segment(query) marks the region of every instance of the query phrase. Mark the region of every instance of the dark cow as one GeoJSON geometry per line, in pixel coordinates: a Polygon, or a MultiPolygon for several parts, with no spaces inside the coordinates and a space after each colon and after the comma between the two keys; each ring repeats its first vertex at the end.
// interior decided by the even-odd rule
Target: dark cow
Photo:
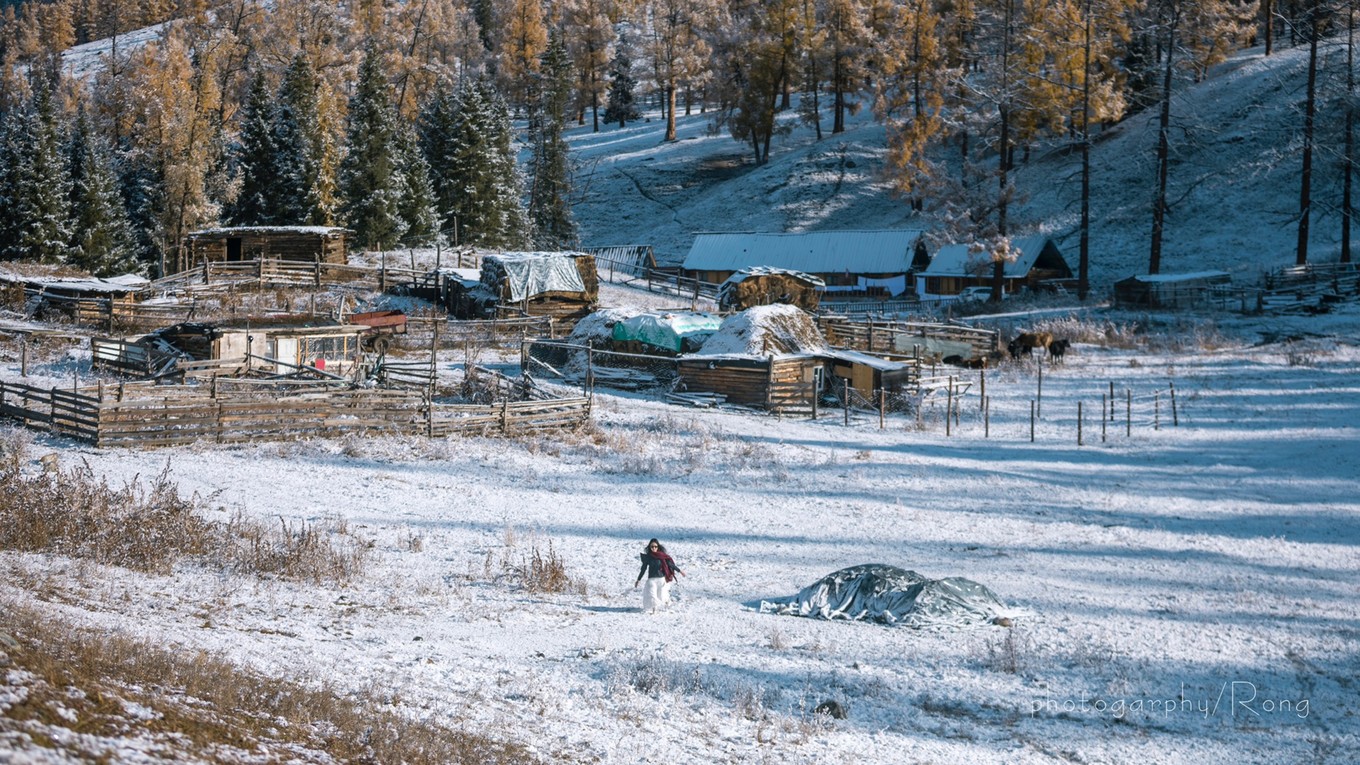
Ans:
{"type": "Polygon", "coordinates": [[[1042,348],[1047,349],[1053,341],[1053,334],[1046,332],[1026,332],[1019,335],[1006,346],[1012,357],[1018,359],[1021,355],[1030,356],[1034,348],[1042,348]]]}
{"type": "Polygon", "coordinates": [[[1047,350],[1050,357],[1054,363],[1061,363],[1064,357],[1065,353],[1071,346],[1071,341],[1067,339],[1055,339],[1049,345],[1047,350]]]}

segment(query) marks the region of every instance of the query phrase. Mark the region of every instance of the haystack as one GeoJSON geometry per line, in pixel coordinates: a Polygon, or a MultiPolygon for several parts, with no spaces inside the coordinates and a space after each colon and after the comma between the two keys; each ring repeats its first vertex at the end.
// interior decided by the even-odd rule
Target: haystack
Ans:
{"type": "Polygon", "coordinates": [[[724,320],[719,330],[706,341],[698,353],[702,355],[728,355],[761,356],[818,353],[827,350],[827,343],[812,317],[801,309],[790,305],[770,305],[751,308],[724,320]]]}
{"type": "Polygon", "coordinates": [[[515,304],[529,299],[560,298],[592,305],[598,298],[598,280],[594,256],[577,252],[508,252],[485,256],[482,261],[481,280],[504,304],[515,304]]]}
{"type": "Polygon", "coordinates": [[[825,284],[820,278],[798,271],[768,267],[753,267],[740,270],[731,275],[719,288],[719,308],[724,311],[735,310],[739,311],[758,306],[781,304],[795,306],[810,313],[816,310],[825,284]]]}

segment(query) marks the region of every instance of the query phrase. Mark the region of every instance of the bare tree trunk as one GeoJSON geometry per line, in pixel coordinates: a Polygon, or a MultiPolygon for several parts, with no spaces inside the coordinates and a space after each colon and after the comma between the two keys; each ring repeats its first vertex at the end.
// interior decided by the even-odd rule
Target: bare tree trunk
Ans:
{"type": "Polygon", "coordinates": [[[1089,244],[1090,222],[1090,135],[1089,131],[1090,109],[1090,75],[1092,36],[1092,15],[1091,0],[1085,0],[1085,23],[1083,45],[1082,125],[1081,130],[1081,186],[1078,285],[1078,299],[1085,302],[1089,292],[1089,244]]]}
{"type": "Polygon", "coordinates": [[[1348,4],[1347,75],[1347,97],[1345,121],[1343,176],[1342,229],[1340,262],[1350,263],[1352,259],[1351,250],[1351,226],[1354,209],[1352,200],[1353,178],[1355,166],[1354,145],[1355,109],[1354,105],[1355,91],[1354,64],[1354,31],[1355,27],[1354,4],[1353,0],[1348,4]]]}
{"type": "Polygon", "coordinates": [[[1153,223],[1150,249],[1149,274],[1159,274],[1167,200],[1167,192],[1169,168],[1169,138],[1171,97],[1174,67],[1174,51],[1176,32],[1179,19],[1179,8],[1173,8],[1168,33],[1168,42],[1165,54],[1164,67],[1163,89],[1159,113],[1159,125],[1157,155],[1157,185],[1153,208],[1153,223]]]}
{"type": "Polygon", "coordinates": [[[677,140],[675,108],[676,102],[676,87],[673,81],[667,83],[665,95],[666,103],[665,107],[667,124],[665,137],[664,141],[673,142],[677,140]]]}
{"type": "Polygon", "coordinates": [[[1265,42],[1264,55],[1268,57],[1272,54],[1273,46],[1273,0],[1262,0],[1265,42]]]}
{"type": "Polygon", "coordinates": [[[1300,200],[1296,261],[1296,265],[1305,265],[1308,261],[1308,252],[1311,211],[1311,183],[1315,127],[1318,39],[1321,32],[1315,9],[1308,9],[1307,14],[1307,28],[1309,36],[1309,59],[1303,133],[1304,142],[1301,175],[1300,200]]]}

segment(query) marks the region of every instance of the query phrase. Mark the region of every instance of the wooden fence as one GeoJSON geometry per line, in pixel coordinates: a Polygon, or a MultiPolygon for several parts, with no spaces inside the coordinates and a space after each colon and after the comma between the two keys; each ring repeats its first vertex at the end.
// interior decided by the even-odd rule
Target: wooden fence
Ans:
{"type": "Polygon", "coordinates": [[[425,283],[429,272],[424,270],[383,265],[376,266],[278,260],[274,259],[260,259],[252,261],[201,263],[195,267],[152,282],[149,289],[153,292],[189,292],[220,289],[227,286],[268,288],[285,287],[320,287],[349,286],[358,289],[385,291],[398,287],[416,288],[425,283]]]}
{"type": "Polygon", "coordinates": [[[204,441],[232,443],[314,437],[334,437],[350,433],[379,433],[440,436],[457,433],[514,434],[583,425],[590,420],[590,401],[578,398],[471,405],[432,403],[419,391],[401,390],[341,389],[323,383],[277,386],[238,385],[222,381],[209,386],[175,386],[140,383],[71,390],[38,388],[13,382],[0,382],[0,413],[35,428],[105,446],[160,447],[204,441]]]}
{"type": "MultiPolygon", "coordinates": [[[[829,342],[836,347],[876,354],[896,354],[912,356],[911,348],[931,348],[935,342],[942,348],[948,348],[948,344],[957,344],[971,351],[971,357],[984,358],[1000,349],[1000,340],[998,331],[956,325],[916,323],[891,321],[877,322],[870,318],[855,320],[833,317],[820,317],[817,322],[829,342]],[[919,344],[918,339],[928,341],[919,344]]],[[[921,356],[932,355],[922,351],[921,356]]]]}

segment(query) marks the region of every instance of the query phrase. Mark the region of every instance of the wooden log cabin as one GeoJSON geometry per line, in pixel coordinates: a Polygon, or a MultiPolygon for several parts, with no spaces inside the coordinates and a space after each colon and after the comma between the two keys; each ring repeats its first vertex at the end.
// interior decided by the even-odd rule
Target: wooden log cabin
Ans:
{"type": "Polygon", "coordinates": [[[353,232],[345,228],[318,226],[258,226],[209,229],[191,232],[187,239],[189,251],[189,267],[205,262],[236,262],[266,259],[343,264],[347,263],[347,239],[353,232]]]}

